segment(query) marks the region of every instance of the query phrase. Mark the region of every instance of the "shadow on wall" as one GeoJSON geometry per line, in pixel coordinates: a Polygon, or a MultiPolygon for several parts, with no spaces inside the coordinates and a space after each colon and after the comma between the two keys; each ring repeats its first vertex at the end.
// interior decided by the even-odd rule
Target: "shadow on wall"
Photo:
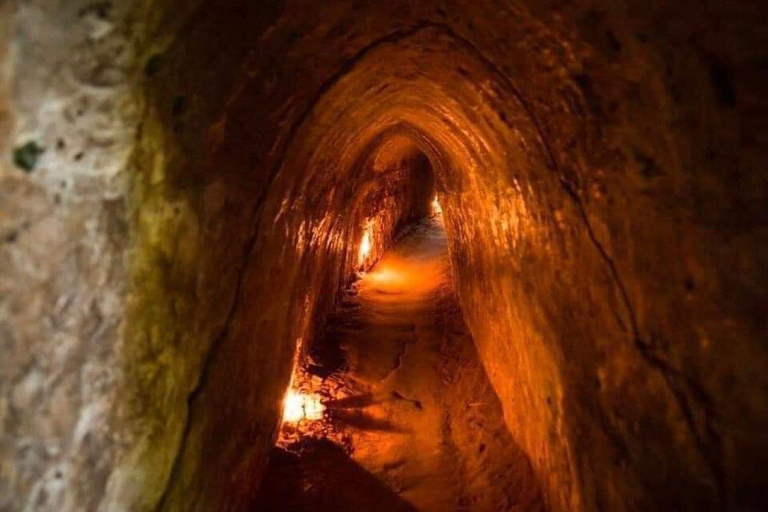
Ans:
{"type": "Polygon", "coordinates": [[[314,440],[305,440],[300,447],[293,447],[298,453],[277,449],[272,453],[266,475],[254,500],[252,512],[417,512],[415,509],[348,456],[341,447],[328,441],[314,440]]]}

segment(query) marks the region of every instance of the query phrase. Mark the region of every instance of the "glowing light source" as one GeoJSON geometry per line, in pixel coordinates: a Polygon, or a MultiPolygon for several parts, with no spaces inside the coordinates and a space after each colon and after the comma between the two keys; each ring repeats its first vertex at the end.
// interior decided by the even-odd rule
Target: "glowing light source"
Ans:
{"type": "Polygon", "coordinates": [[[373,224],[370,220],[366,225],[361,242],[358,257],[358,264],[362,266],[369,255],[372,247],[373,224]]]}
{"type": "Polygon", "coordinates": [[[435,196],[431,203],[432,211],[433,215],[441,215],[442,213],[442,209],[440,203],[439,203],[437,195],[435,195],[435,196]]]}
{"type": "Polygon", "coordinates": [[[297,423],[302,420],[319,420],[323,418],[325,407],[321,402],[321,397],[316,394],[306,394],[293,390],[289,390],[284,398],[283,411],[283,422],[290,423],[297,423]]]}

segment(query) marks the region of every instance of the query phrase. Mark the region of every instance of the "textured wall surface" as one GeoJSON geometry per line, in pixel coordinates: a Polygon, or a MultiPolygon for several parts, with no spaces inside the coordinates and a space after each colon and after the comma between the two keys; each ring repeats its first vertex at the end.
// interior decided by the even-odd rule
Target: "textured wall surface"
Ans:
{"type": "Polygon", "coordinates": [[[253,496],[272,439],[296,344],[306,340],[339,286],[353,272],[364,225],[375,218],[380,252],[400,219],[411,214],[418,197],[407,171],[423,152],[435,170],[462,307],[514,438],[531,458],[550,510],[757,510],[764,504],[768,455],[768,395],[766,229],[765,23],[760,2],[554,2],[469,0],[449,2],[259,1],[90,3],[40,0],[0,6],[0,130],[3,155],[0,173],[0,510],[237,510],[253,496]]]}
{"type": "Polygon", "coordinates": [[[122,434],[111,419],[120,404],[117,392],[122,358],[129,226],[126,199],[131,155],[135,145],[135,130],[139,114],[132,77],[135,48],[128,26],[115,21],[127,15],[121,6],[92,5],[42,1],[17,3],[5,2],[0,8],[0,45],[3,60],[0,90],[0,144],[4,150],[0,167],[0,510],[97,510],[118,459],[125,451],[122,434]]]}

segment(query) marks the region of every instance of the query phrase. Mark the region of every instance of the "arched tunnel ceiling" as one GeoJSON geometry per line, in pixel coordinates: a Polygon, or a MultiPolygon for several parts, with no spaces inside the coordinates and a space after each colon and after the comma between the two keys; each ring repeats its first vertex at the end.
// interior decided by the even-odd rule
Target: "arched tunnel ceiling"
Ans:
{"type": "MultiPolygon", "coordinates": [[[[620,507],[650,494],[663,501],[688,480],[709,491],[676,498],[692,507],[726,498],[721,435],[712,430],[706,389],[682,367],[695,368],[709,358],[701,348],[662,348],[652,337],[689,338],[691,326],[680,328],[675,314],[663,306],[674,296],[684,301],[687,270],[682,255],[625,251],[636,244],[658,246],[679,236],[687,198],[675,144],[688,144],[664,126],[668,93],[654,98],[663,78],[641,63],[626,63],[607,29],[599,43],[584,44],[565,28],[555,29],[523,9],[504,12],[473,6],[470,15],[455,24],[413,17],[387,26],[389,15],[377,16],[377,9],[398,13],[395,7],[327,6],[317,15],[335,23],[310,24],[287,13],[270,31],[264,46],[289,61],[272,74],[256,60],[253,77],[237,88],[221,128],[224,139],[241,145],[253,113],[269,95],[284,96],[277,111],[286,139],[276,150],[277,161],[258,192],[264,195],[260,226],[273,222],[290,205],[280,227],[256,236],[257,254],[284,254],[285,244],[312,255],[311,240],[334,239],[339,213],[346,214],[341,224],[357,226],[341,236],[340,250],[355,246],[363,220],[384,209],[380,203],[348,208],[353,195],[342,191],[361,186],[358,162],[368,145],[395,127],[406,128],[433,161],[446,212],[453,259],[465,314],[497,392],[502,397],[509,426],[533,460],[553,509],[620,507]],[[644,281],[640,268],[653,269],[678,286],[663,291],[644,281]],[[628,464],[619,477],[605,480],[603,474],[616,460],[644,459],[646,465],[628,464]],[[670,433],[647,441],[641,426],[670,433]],[[643,98],[626,101],[622,86],[643,98]],[[302,239],[307,222],[320,230],[302,239]],[[667,452],[672,444],[680,455],[671,463],[667,452]],[[662,176],[653,176],[656,165],[666,168],[662,176]],[[352,19],[366,19],[359,28],[352,19]],[[286,239],[274,235],[284,229],[286,239]]],[[[275,266],[262,257],[261,273],[275,266]]],[[[349,274],[349,264],[336,270],[341,275],[349,274]]]]}
{"type": "MultiPolygon", "coordinates": [[[[766,296],[763,150],[750,112],[765,104],[749,65],[766,57],[755,42],[760,6],[712,2],[706,10],[690,1],[673,5],[497,2],[276,2],[116,3],[104,12],[40,3],[24,6],[14,18],[19,25],[80,23],[37,43],[32,30],[20,44],[20,55],[50,54],[51,62],[82,79],[82,88],[14,68],[13,80],[86,116],[78,122],[88,169],[74,156],[81,139],[56,153],[44,152],[38,172],[6,178],[16,186],[20,214],[64,226],[54,244],[34,229],[3,255],[19,254],[37,240],[64,251],[71,244],[94,244],[118,263],[98,283],[91,279],[109,259],[95,256],[63,277],[42,277],[12,262],[19,275],[6,292],[36,285],[37,298],[4,317],[29,326],[37,307],[53,310],[74,289],[114,292],[116,305],[89,306],[92,295],[77,295],[75,324],[86,326],[97,316],[119,325],[110,348],[87,359],[112,369],[106,384],[86,381],[81,391],[61,391],[56,382],[81,381],[82,352],[52,353],[40,367],[64,367],[63,377],[39,389],[77,412],[63,422],[45,398],[31,439],[56,438],[58,454],[16,464],[22,452],[2,457],[25,469],[9,479],[12,507],[60,492],[62,477],[73,490],[63,510],[113,507],[136,510],[244,509],[253,495],[272,441],[296,346],[308,343],[341,284],[353,273],[362,229],[373,218],[380,233],[375,250],[382,251],[410,206],[412,189],[403,168],[422,151],[435,171],[462,309],[513,436],[530,458],[550,510],[752,510],[761,499],[768,407],[762,309],[766,296]],[[79,183],[56,211],[48,207],[58,173],[79,183]],[[116,148],[87,138],[103,127],[103,111],[112,115],[116,148]],[[95,210],[103,218],[86,240],[76,228],[95,210]],[[70,64],[63,51],[75,48],[87,57],[70,64]],[[113,68],[122,72],[112,87],[101,83],[113,68]],[[114,242],[116,225],[125,231],[123,242],[114,242]],[[97,402],[109,412],[88,416],[97,402]]],[[[49,148],[70,135],[56,110],[16,96],[19,136],[36,133],[49,148]]],[[[17,329],[6,382],[22,382],[41,348],[55,326],[17,329]]],[[[32,419],[19,412],[12,436],[31,429],[32,419]]],[[[84,348],[92,337],[72,334],[73,346],[84,348]]],[[[58,263],[37,254],[39,268],[54,268],[58,263]]]]}

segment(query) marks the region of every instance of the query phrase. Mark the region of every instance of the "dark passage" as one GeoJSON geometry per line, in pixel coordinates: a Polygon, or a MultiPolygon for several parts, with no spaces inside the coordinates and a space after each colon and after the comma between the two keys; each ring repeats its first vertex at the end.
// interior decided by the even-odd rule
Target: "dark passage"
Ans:
{"type": "Polygon", "coordinates": [[[445,235],[440,216],[417,223],[377,265],[353,284],[332,313],[320,341],[298,377],[297,388],[318,394],[327,409],[322,420],[303,419],[283,427],[282,447],[274,450],[253,511],[384,511],[417,510],[427,512],[452,511],[542,511],[541,495],[527,459],[516,445],[504,423],[500,404],[489,382],[461,315],[451,283],[445,235]]]}

